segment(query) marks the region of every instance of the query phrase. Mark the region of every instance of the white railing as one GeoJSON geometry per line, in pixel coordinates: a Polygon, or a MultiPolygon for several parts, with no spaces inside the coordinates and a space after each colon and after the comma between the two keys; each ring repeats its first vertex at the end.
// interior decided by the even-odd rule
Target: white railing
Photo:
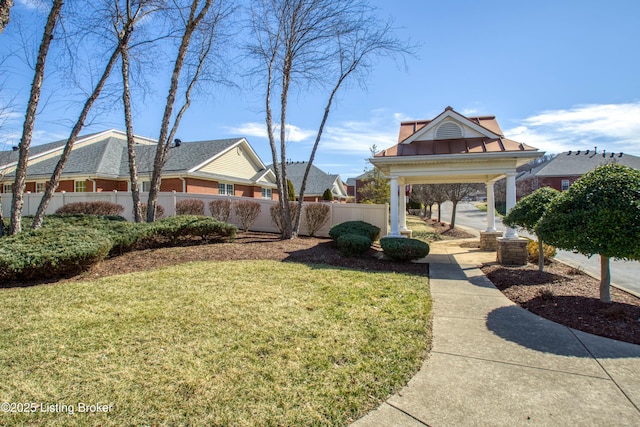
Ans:
{"type": "MultiPolygon", "coordinates": [[[[232,202],[232,211],[229,222],[239,226],[233,207],[234,202],[242,200],[252,200],[261,204],[261,213],[251,228],[252,231],[273,232],[278,233],[278,229],[271,220],[270,209],[277,201],[250,198],[171,192],[160,192],[157,202],[164,208],[165,216],[172,216],[176,214],[176,203],[182,200],[195,199],[202,200],[205,204],[205,214],[210,216],[209,201],[229,198],[232,202]]],[[[330,210],[330,218],[327,224],[321,228],[317,234],[319,236],[328,236],[329,231],[332,226],[346,221],[361,220],[377,226],[381,229],[381,236],[388,235],[389,210],[387,205],[352,204],[328,203],[330,210]]],[[[133,219],[133,204],[130,192],[115,192],[77,193],[55,193],[47,209],[47,214],[53,214],[57,209],[66,204],[78,202],[107,201],[122,205],[124,209],[123,215],[128,221],[133,219]]],[[[24,193],[24,200],[23,215],[34,215],[42,197],[42,193],[24,193]]],[[[3,216],[8,217],[10,213],[12,195],[4,193],[2,197],[2,206],[3,216]]],[[[308,235],[307,227],[303,213],[300,234],[308,235]]],[[[141,193],[141,201],[146,202],[149,193],[141,193]]]]}

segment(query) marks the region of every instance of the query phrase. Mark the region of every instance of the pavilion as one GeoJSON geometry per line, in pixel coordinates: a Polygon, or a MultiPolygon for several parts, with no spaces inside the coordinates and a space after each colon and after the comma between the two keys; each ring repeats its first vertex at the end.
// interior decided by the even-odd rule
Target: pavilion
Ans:
{"type": "MultiPolygon", "coordinates": [[[[440,114],[431,120],[411,121],[402,122],[397,144],[378,153],[369,161],[390,179],[391,195],[391,227],[389,236],[400,236],[409,232],[406,226],[406,197],[400,197],[400,189],[409,184],[486,183],[488,207],[494,206],[494,183],[506,176],[506,209],[510,209],[516,204],[516,168],[544,155],[541,151],[528,145],[505,138],[495,116],[467,117],[457,112],[452,107],[448,107],[440,114]]],[[[494,210],[490,208],[487,211],[487,229],[482,233],[497,237],[494,210]]],[[[505,239],[518,240],[518,235],[514,229],[507,228],[505,239]]]]}

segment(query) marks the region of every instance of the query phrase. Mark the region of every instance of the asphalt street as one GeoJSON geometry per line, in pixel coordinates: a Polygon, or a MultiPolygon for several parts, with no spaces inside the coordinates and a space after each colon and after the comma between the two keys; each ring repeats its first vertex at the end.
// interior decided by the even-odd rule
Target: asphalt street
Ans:
{"type": "MultiPolygon", "coordinates": [[[[636,261],[611,260],[611,280],[614,285],[640,296],[640,262],[636,261]]],[[[456,224],[473,229],[477,233],[486,229],[486,213],[476,208],[474,203],[470,202],[460,202],[457,207],[456,224]]],[[[577,254],[569,251],[558,251],[556,258],[559,261],[579,268],[588,274],[599,279],[600,275],[600,260],[599,256],[595,255],[589,258],[581,254],[577,254]]],[[[451,212],[452,204],[447,202],[442,205],[442,221],[449,223],[451,219],[451,212]]],[[[500,217],[496,214],[496,227],[500,232],[505,230],[500,217]]],[[[524,237],[530,237],[525,233],[518,230],[518,234],[524,237]]],[[[435,206],[433,217],[437,217],[437,209],[435,206]]]]}

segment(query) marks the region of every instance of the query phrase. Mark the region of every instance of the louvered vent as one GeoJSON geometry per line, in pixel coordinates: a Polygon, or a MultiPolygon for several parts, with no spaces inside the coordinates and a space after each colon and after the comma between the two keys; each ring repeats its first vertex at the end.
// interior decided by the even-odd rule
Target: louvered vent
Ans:
{"type": "Polygon", "coordinates": [[[455,123],[451,122],[446,122],[437,127],[435,138],[438,139],[453,139],[462,138],[463,136],[462,128],[455,123]]]}

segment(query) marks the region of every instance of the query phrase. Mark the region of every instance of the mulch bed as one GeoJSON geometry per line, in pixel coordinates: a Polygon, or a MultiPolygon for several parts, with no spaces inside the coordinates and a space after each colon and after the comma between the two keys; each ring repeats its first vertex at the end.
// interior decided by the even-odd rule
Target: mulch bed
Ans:
{"type": "Polygon", "coordinates": [[[599,281],[583,273],[580,270],[555,262],[545,267],[545,271],[539,272],[537,265],[531,264],[519,267],[509,267],[491,264],[483,266],[482,270],[503,294],[522,307],[542,317],[581,331],[635,344],[640,344],[640,298],[611,286],[611,295],[612,303],[602,303],[599,298],[599,281]]]}

